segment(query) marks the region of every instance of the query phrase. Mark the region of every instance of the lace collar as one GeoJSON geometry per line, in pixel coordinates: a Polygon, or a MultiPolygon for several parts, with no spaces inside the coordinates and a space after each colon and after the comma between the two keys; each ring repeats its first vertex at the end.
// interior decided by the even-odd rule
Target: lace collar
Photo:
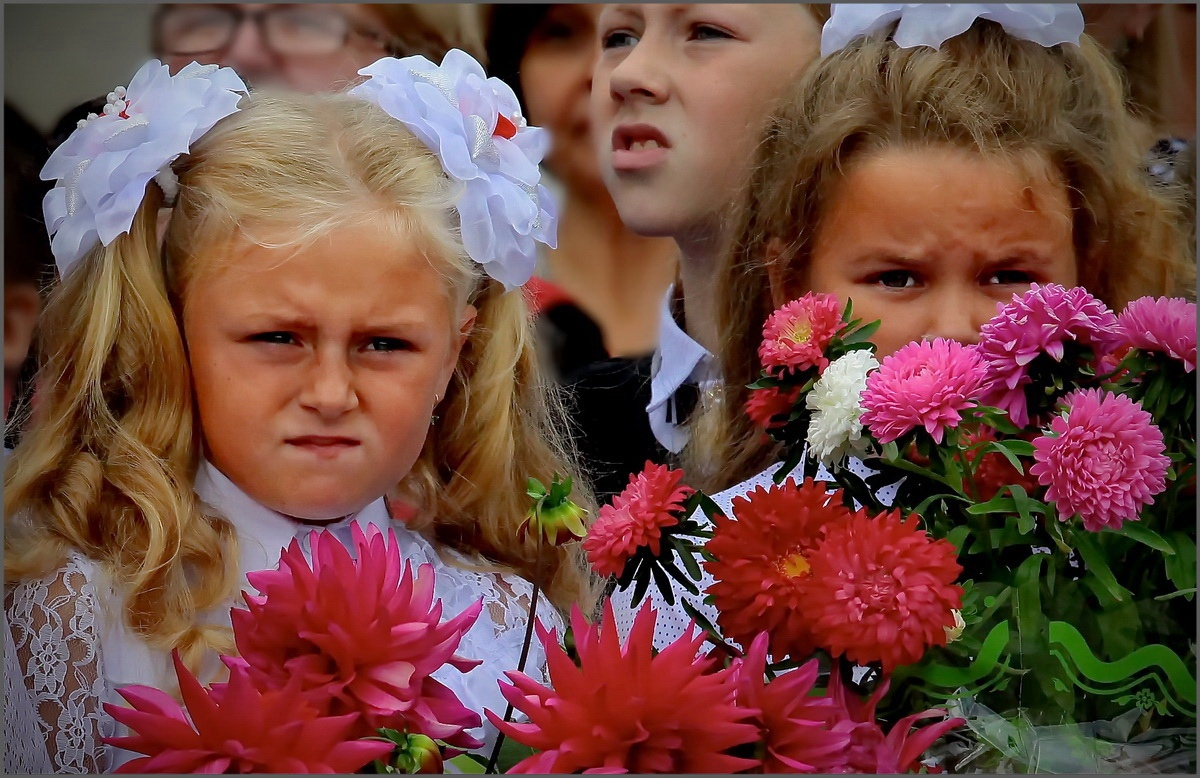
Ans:
{"type": "Polygon", "coordinates": [[[351,523],[357,522],[364,527],[371,523],[385,530],[390,523],[385,503],[382,497],[356,513],[326,525],[306,524],[265,507],[255,501],[205,459],[200,465],[195,482],[195,491],[200,498],[220,515],[228,519],[237,530],[240,568],[243,573],[274,568],[279,562],[281,552],[295,538],[300,538],[307,549],[307,535],[314,529],[327,529],[338,535],[344,543],[349,543],[351,523]]]}
{"type": "Polygon", "coordinates": [[[673,285],[667,291],[661,308],[659,342],[653,358],[651,370],[651,399],[646,409],[654,436],[668,451],[678,454],[688,441],[690,433],[682,424],[685,420],[677,413],[673,399],[676,391],[689,380],[703,388],[720,381],[720,372],[716,364],[716,358],[682,329],[676,320],[672,310],[674,291],[673,285]]]}

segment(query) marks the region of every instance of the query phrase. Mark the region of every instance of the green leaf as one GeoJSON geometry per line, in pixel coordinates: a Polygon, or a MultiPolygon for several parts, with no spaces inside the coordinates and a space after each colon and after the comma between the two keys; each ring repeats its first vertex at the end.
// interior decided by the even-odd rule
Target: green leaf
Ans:
{"type": "Polygon", "coordinates": [[[1096,542],[1096,538],[1086,531],[1075,534],[1076,546],[1081,555],[1090,575],[1102,586],[1104,591],[1116,602],[1126,602],[1132,597],[1131,593],[1119,583],[1109,567],[1105,554],[1096,542]]]}
{"type": "Polygon", "coordinates": [[[713,521],[715,516],[724,516],[724,511],[706,494],[702,492],[696,492],[698,505],[710,522],[713,521]]]}
{"type": "Polygon", "coordinates": [[[1166,573],[1170,581],[1180,590],[1195,589],[1197,584],[1196,575],[1196,544],[1194,539],[1186,532],[1173,532],[1168,536],[1176,554],[1165,558],[1166,573]]]}
{"type": "Polygon", "coordinates": [[[678,555],[682,564],[691,578],[696,581],[700,580],[702,576],[701,570],[694,554],[688,550],[680,548],[676,546],[678,555]]]}
{"type": "Polygon", "coordinates": [[[1106,533],[1125,536],[1172,557],[1176,553],[1174,547],[1157,533],[1152,530],[1141,521],[1126,521],[1119,530],[1106,529],[1106,533]]]}
{"type": "Polygon", "coordinates": [[[1016,512],[1016,508],[1015,501],[1012,496],[1006,495],[1003,490],[987,502],[975,504],[970,506],[966,509],[969,514],[974,515],[981,515],[995,513],[999,513],[1010,514],[1016,512]]]}
{"type": "Polygon", "coordinates": [[[1032,443],[1016,439],[1000,441],[990,441],[984,446],[984,450],[997,452],[1004,456],[1008,461],[1019,473],[1024,474],[1024,467],[1018,455],[1033,456],[1034,450],[1032,443]]]}
{"type": "Polygon", "coordinates": [[[546,495],[546,487],[536,478],[531,477],[527,479],[526,493],[531,499],[538,500],[546,495]]]}
{"type": "MultiPolygon", "coordinates": [[[[461,754],[451,759],[446,760],[445,764],[454,766],[460,774],[486,774],[486,762],[481,762],[474,758],[472,754],[461,754]]],[[[506,746],[509,739],[506,739],[506,746]]],[[[502,754],[504,749],[502,745],[502,754]]]]}
{"type": "Polygon", "coordinates": [[[674,565],[670,558],[662,559],[660,564],[662,569],[673,578],[687,591],[692,594],[699,595],[699,590],[695,581],[690,579],[674,565]]]}
{"type": "Polygon", "coordinates": [[[843,338],[842,342],[848,345],[866,342],[872,337],[879,328],[881,324],[881,320],[875,320],[865,325],[843,338]]]}

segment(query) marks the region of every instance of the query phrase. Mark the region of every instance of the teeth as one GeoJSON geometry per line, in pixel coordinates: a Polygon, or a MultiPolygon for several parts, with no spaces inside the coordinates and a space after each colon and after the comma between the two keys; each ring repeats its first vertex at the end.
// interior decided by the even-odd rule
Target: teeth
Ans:
{"type": "Polygon", "coordinates": [[[644,141],[634,141],[630,143],[630,150],[635,151],[660,148],[660,145],[658,141],[653,139],[649,139],[644,141]]]}

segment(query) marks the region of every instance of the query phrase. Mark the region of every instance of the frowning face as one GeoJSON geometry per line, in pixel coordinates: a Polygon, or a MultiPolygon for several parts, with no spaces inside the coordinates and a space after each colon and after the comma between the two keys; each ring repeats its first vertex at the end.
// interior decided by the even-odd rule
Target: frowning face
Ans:
{"type": "Polygon", "coordinates": [[[443,397],[475,310],[451,301],[444,281],[423,256],[387,230],[356,227],[336,230],[313,245],[295,252],[234,240],[211,266],[199,273],[184,290],[183,322],[206,453],[213,465],[259,503],[282,513],[304,519],[335,519],[356,511],[383,495],[406,475],[422,450],[437,397],[443,397]]]}

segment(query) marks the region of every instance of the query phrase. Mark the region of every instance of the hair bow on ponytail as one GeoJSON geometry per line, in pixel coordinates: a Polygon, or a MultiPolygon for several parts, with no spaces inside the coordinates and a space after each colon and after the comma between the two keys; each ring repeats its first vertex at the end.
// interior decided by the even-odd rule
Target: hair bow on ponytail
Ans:
{"type": "Polygon", "coordinates": [[[982,18],[1000,24],[1010,35],[1035,42],[1047,47],[1064,43],[1078,44],[1084,29],[1083,15],[1077,4],[982,4],[915,3],[911,4],[835,4],[822,32],[821,55],[827,56],[843,48],[857,38],[876,32],[899,20],[893,39],[898,47],[907,48],[923,45],[938,49],[945,40],[967,31],[976,20],[982,18]]]}
{"type": "Polygon", "coordinates": [[[118,87],[110,93],[103,114],[90,114],[51,155],[41,171],[42,180],[57,180],[44,199],[42,208],[59,272],[64,274],[97,243],[107,245],[130,229],[151,178],[157,180],[169,196],[178,184],[169,165],[221,119],[237,111],[246,86],[232,69],[191,63],[171,77],[167,66],[154,59],[139,68],[127,88],[118,87]]]}
{"type": "Polygon", "coordinates": [[[465,190],[457,204],[465,250],[487,273],[510,289],[524,284],[533,275],[538,243],[556,246],[556,210],[550,194],[540,182],[539,164],[550,147],[547,131],[526,125],[511,87],[496,78],[488,78],[480,64],[462,50],[448,51],[440,67],[423,57],[383,58],[358,72],[369,78],[349,92],[374,102],[406,126],[437,155],[447,176],[464,184],[465,190]]]}

